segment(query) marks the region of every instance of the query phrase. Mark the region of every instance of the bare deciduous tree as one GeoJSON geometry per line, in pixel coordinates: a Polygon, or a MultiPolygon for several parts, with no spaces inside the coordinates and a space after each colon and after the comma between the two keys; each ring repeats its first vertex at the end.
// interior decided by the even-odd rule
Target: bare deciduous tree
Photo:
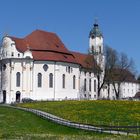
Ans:
{"type": "Polygon", "coordinates": [[[105,49],[105,70],[104,79],[104,83],[106,83],[108,87],[108,98],[109,100],[110,92],[110,84],[112,83],[113,71],[115,68],[118,62],[118,55],[117,51],[108,46],[106,46],[105,49]]]}
{"type": "Polygon", "coordinates": [[[105,55],[105,66],[104,71],[100,69],[95,61],[95,59],[94,54],[89,54],[86,61],[90,63],[88,64],[92,64],[92,71],[96,74],[98,81],[98,98],[100,98],[100,94],[101,90],[104,86],[105,85],[107,85],[108,89],[108,99],[110,95],[110,85],[112,84],[114,88],[116,96],[116,99],[119,99],[120,97],[120,89],[121,85],[127,78],[129,76],[134,74],[134,64],[133,60],[128,58],[126,54],[122,53],[119,54],[116,50],[111,48],[112,47],[106,46],[105,49],[104,53],[105,55]],[[102,73],[104,74],[103,77],[102,81],[101,79],[102,73]]]}
{"type": "Polygon", "coordinates": [[[127,80],[127,79],[132,77],[133,78],[135,74],[134,73],[134,62],[131,58],[130,60],[127,55],[123,53],[121,53],[118,57],[118,62],[114,70],[113,71],[114,77],[112,77],[112,83],[115,91],[116,97],[116,99],[119,99],[120,97],[120,88],[122,83],[127,80]],[[116,74],[118,75],[115,75],[116,74]]]}

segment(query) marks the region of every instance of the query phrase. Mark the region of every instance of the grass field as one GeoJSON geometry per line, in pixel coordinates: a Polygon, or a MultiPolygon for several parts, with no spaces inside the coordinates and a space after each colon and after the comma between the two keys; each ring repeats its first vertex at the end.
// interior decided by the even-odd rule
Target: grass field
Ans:
{"type": "Polygon", "coordinates": [[[42,119],[35,115],[31,113],[18,110],[12,108],[4,107],[0,106],[0,140],[3,139],[26,139],[40,139],[53,139],[51,140],[60,139],[86,139],[86,138],[90,140],[96,138],[96,139],[103,138],[107,138],[111,136],[111,135],[104,134],[100,134],[100,135],[95,133],[87,132],[81,130],[75,129],[70,128],[59,125],[56,124],[42,119]]]}
{"type": "Polygon", "coordinates": [[[11,108],[0,106],[0,140],[7,139],[20,140],[43,140],[69,140],[111,140],[109,139],[116,140],[130,140],[132,139],[139,140],[140,138],[139,136],[129,136],[111,135],[107,134],[99,133],[88,132],[76,129],[69,128],[64,126],[58,125],[49,121],[43,119],[31,113],[18,110],[11,108]]]}
{"type": "Polygon", "coordinates": [[[45,102],[38,102],[32,103],[20,104],[19,106],[31,108],[33,108],[45,111],[69,120],[82,123],[85,123],[97,125],[103,125],[101,124],[108,125],[127,125],[140,125],[140,102],[138,101],[110,101],[102,100],[98,100],[96,101],[65,101],[45,102]]]}

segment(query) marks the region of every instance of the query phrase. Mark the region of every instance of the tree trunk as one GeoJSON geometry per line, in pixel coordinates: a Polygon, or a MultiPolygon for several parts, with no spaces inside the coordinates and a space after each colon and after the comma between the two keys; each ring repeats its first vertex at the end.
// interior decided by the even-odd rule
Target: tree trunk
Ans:
{"type": "Polygon", "coordinates": [[[118,92],[117,90],[114,82],[113,81],[113,86],[115,91],[116,99],[119,100],[120,98],[120,84],[122,83],[117,83],[118,87],[118,92]]]}
{"type": "Polygon", "coordinates": [[[109,98],[110,96],[110,83],[108,81],[108,97],[106,98],[111,99],[109,98]]]}
{"type": "Polygon", "coordinates": [[[98,99],[100,99],[100,75],[97,75],[98,83],[98,92],[97,90],[98,94],[97,92],[98,96],[98,99]]]}

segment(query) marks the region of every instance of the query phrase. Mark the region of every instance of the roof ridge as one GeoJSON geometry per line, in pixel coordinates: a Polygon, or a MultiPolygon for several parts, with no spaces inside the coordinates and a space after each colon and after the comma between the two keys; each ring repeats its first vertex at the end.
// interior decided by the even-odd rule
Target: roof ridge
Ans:
{"type": "Polygon", "coordinates": [[[9,37],[12,39],[18,39],[23,40],[25,38],[21,38],[13,36],[6,36],[9,37]]]}
{"type": "Polygon", "coordinates": [[[37,30],[34,30],[30,33],[24,37],[25,39],[32,34],[36,32],[48,33],[54,35],[56,35],[58,37],[56,33],[52,32],[46,31],[39,29],[35,29],[37,30]]]}
{"type": "Polygon", "coordinates": [[[75,53],[83,55],[88,55],[88,54],[75,51],[70,51],[71,53],[75,53]]]}

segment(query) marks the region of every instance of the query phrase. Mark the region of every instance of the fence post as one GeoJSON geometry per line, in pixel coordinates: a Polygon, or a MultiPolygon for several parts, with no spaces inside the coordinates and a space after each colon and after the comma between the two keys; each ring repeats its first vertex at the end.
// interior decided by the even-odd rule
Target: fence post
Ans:
{"type": "Polygon", "coordinates": [[[130,132],[129,126],[128,124],[127,131],[127,135],[129,135],[129,130],[130,132]]]}
{"type": "Polygon", "coordinates": [[[119,133],[119,121],[118,123],[118,135],[119,133]]]}
{"type": "Polygon", "coordinates": [[[111,122],[110,124],[110,135],[111,133],[111,122]]]}
{"type": "Polygon", "coordinates": [[[137,136],[139,133],[139,123],[137,121],[137,136]]]}

